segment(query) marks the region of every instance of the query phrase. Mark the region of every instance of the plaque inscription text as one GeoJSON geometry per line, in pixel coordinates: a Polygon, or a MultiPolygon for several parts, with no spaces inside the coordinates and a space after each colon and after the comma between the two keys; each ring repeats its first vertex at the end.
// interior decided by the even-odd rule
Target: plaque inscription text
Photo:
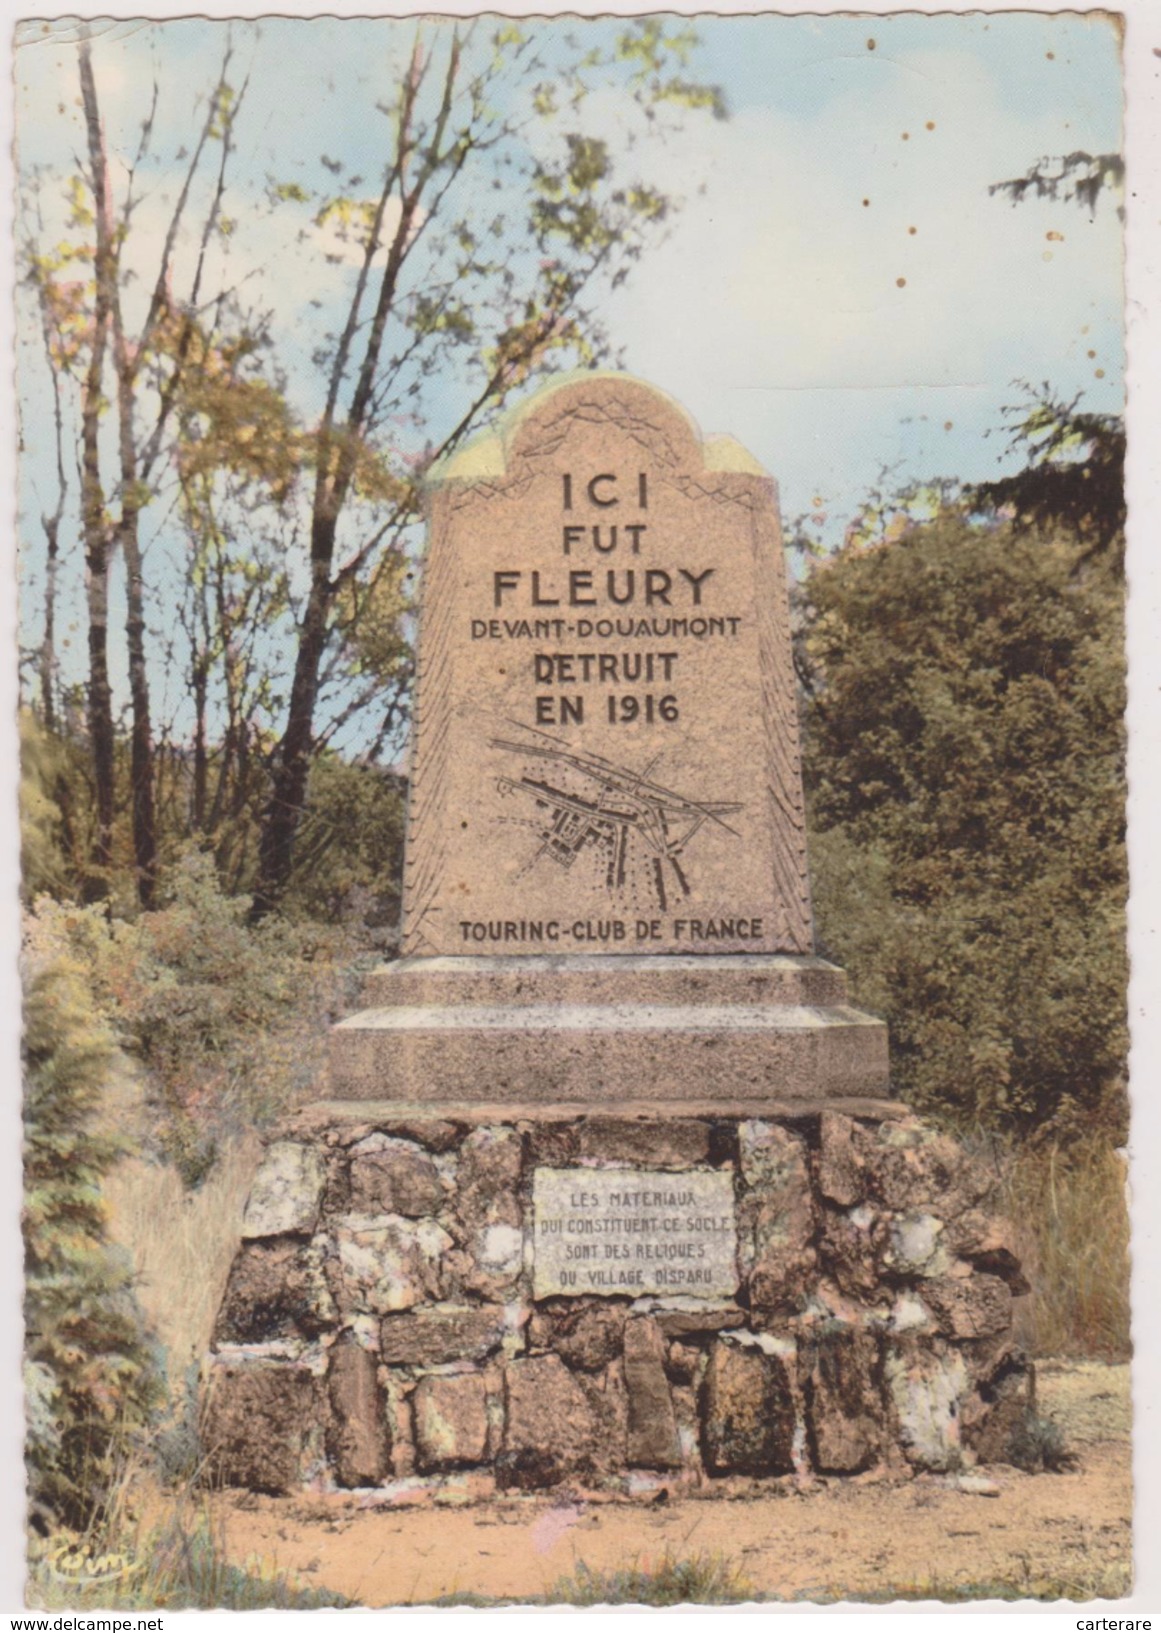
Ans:
{"type": "Polygon", "coordinates": [[[534,1247],[534,1296],[594,1294],[610,1296],[675,1295],[714,1298],[732,1296],[737,1287],[737,1235],[732,1179],[728,1173],[706,1170],[677,1172],[583,1168],[567,1169],[537,1168],[533,1183],[534,1247]]]}

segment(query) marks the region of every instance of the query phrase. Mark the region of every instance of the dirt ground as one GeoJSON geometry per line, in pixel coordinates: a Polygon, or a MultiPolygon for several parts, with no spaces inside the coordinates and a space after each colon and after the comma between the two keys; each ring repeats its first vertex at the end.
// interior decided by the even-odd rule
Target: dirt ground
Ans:
{"type": "Polygon", "coordinates": [[[899,1484],[877,1481],[819,1481],[810,1489],[756,1497],[685,1497],[665,1502],[579,1502],[517,1496],[470,1504],[452,1482],[439,1505],[370,1507],[356,1496],[288,1499],[223,1498],[221,1512],[231,1558],[239,1565],[258,1561],[290,1571],[305,1584],[329,1588],[362,1605],[421,1604],[456,1594],[519,1602],[554,1594],[554,1584],[584,1566],[605,1572],[699,1554],[723,1556],[736,1566],[755,1596],[807,1600],[1016,1596],[1081,1598],[1124,1596],[1131,1586],[1131,1415],[1128,1366],[1051,1362],[1039,1366],[1039,1411],[1056,1418],[1079,1462],[1071,1472],[1031,1476],[1005,1466],[984,1471],[989,1494],[958,1489],[951,1478],[927,1475],[899,1484]]]}

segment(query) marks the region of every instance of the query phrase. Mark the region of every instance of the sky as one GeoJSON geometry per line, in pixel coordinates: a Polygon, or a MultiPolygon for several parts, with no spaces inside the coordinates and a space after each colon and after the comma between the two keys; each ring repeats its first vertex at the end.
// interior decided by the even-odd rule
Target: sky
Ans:
{"type": "MultiPolygon", "coordinates": [[[[682,205],[622,286],[597,305],[623,366],[672,393],[706,432],[734,434],[777,479],[787,520],[809,513],[832,546],[885,470],[893,484],[939,476],[981,480],[1009,466],[1003,408],[1024,399],[1018,381],[1043,384],[1093,410],[1120,411],[1124,389],[1121,221],[1109,194],[1090,212],[1073,204],[1028,201],[1016,208],[988,187],[1024,173],[1041,155],[1120,148],[1122,104],[1118,33],[1107,15],[1013,13],[960,15],[699,17],[689,76],[723,86],[729,118],[687,117],[660,141],[644,142],[622,96],[598,92],[583,108],[582,124],[682,205]]],[[[313,205],[268,207],[271,182],[334,187],[334,163],[369,196],[382,167],[384,120],[377,107],[397,81],[414,32],[406,20],[279,18],[230,24],[205,18],[97,24],[93,62],[119,191],[156,81],[160,92],[150,160],[141,166],[128,255],[140,275],[127,292],[131,327],[144,302],[187,149],[227,44],[233,48],[230,82],[246,89],[225,207],[236,227],[212,247],[205,288],[224,278],[249,301],[271,307],[289,394],[307,423],[320,411],[322,373],[312,358],[324,329],[336,320],[355,274],[352,248],[312,225],[313,205]]],[[[44,237],[66,230],[61,186],[84,150],[72,22],[21,24],[15,50],[17,153],[24,178],[39,174],[44,237]]],[[[51,421],[38,333],[27,300],[18,313],[26,644],[39,638],[41,513],[52,506],[51,421]]],[[[553,18],[529,24],[550,68],[570,32],[606,44],[619,22],[553,18]]],[[[147,512],[153,578],[165,586],[181,555],[165,499],[147,512]]],[[[427,388],[435,420],[455,420],[464,378],[450,370],[427,388]]],[[[65,583],[65,603],[80,631],[80,575],[65,583]]],[[[189,279],[195,243],[179,248],[176,284],[189,279]]],[[[553,138],[533,123],[528,140],[548,155],[553,138]]],[[[153,608],[155,626],[164,624],[166,593],[153,608]]]]}

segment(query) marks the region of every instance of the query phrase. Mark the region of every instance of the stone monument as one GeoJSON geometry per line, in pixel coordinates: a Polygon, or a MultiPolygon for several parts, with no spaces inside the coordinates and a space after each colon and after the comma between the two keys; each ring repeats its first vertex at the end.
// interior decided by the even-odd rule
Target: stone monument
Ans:
{"type": "Polygon", "coordinates": [[[1003,1226],[987,1210],[990,1176],[889,1096],[886,1027],[848,1004],[843,972],[814,956],[785,572],[774,482],[731,437],[703,440],[680,406],[640,380],[595,372],[552,384],[433,473],[409,794],[402,958],[371,976],[366,1009],[333,1028],[327,1095],[276,1130],[250,1198],[209,1364],[208,1453],[225,1481],[280,1492],[306,1483],[457,1495],[566,1486],[631,1491],[858,1472],[874,1465],[948,1469],[999,1455],[1029,1405],[1030,1371],[1010,1337],[1012,1296],[1027,1290],[1003,1226]]]}

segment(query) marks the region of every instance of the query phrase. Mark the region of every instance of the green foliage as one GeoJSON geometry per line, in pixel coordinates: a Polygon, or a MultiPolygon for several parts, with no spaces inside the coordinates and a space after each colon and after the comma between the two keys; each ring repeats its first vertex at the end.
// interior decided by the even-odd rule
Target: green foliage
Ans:
{"type": "Polygon", "coordinates": [[[381,767],[349,764],[332,754],[318,759],[312,768],[306,811],[297,841],[294,867],[283,907],[289,916],[332,922],[357,918],[373,928],[396,924],[400,907],[405,805],[403,779],[381,767]]]}
{"type": "Polygon", "coordinates": [[[342,975],[326,955],[345,951],[341,936],[320,950],[321,933],[273,919],[256,928],[247,925],[248,898],[224,895],[210,856],[190,847],[168,875],[168,904],[131,922],[109,918],[101,911],[39,901],[28,931],[33,944],[67,950],[88,971],[97,1000],[118,1029],[123,1046],[143,1063],[155,1099],[161,1148],[193,1186],[209,1171],[223,1133],[267,1122],[305,1093],[322,1062],[326,1024],[344,1000],[335,987],[342,975]]]}
{"type": "Polygon", "coordinates": [[[113,1059],[113,1042],[95,1008],[81,970],[65,957],[43,964],[30,978],[25,1003],[24,1199],[27,1440],[26,1453],[33,1512],[81,1530],[91,1523],[105,1502],[127,1444],[159,1398],[159,1383],[126,1266],[107,1243],[100,1179],[125,1148],[93,1126],[113,1059]]]}
{"type": "Polygon", "coordinates": [[[1126,1019],[1123,597],[1116,566],[1103,555],[1082,566],[1089,541],[1082,535],[1038,536],[1007,525],[973,525],[959,510],[947,510],[872,547],[853,544],[814,568],[804,588],[800,667],[807,677],[805,757],[819,932],[826,947],[851,970],[859,997],[886,1014],[892,1033],[893,1079],[899,1094],[919,1107],[993,1129],[1026,1129],[1052,1121],[1062,1133],[1095,1118],[1121,1138],[1126,1019]]]}
{"type": "Polygon", "coordinates": [[[1043,532],[1061,528],[1090,540],[1086,555],[1112,550],[1119,558],[1123,551],[1126,506],[1124,483],[1126,441],[1123,420],[1118,416],[1080,411],[1078,396],[1067,402],[1058,399],[1046,382],[1037,393],[1025,385],[1026,401],[1006,410],[1010,428],[1009,450],[1022,449],[1029,461],[1017,474],[967,489],[967,502],[984,510],[1009,512],[1017,529],[1043,532]]]}
{"type": "Polygon", "coordinates": [[[46,732],[30,709],[21,709],[19,722],[21,769],[19,796],[20,815],[22,891],[26,902],[45,892],[55,895],[68,894],[73,882],[65,838],[60,792],[65,770],[66,753],[60,741],[46,732]]]}

